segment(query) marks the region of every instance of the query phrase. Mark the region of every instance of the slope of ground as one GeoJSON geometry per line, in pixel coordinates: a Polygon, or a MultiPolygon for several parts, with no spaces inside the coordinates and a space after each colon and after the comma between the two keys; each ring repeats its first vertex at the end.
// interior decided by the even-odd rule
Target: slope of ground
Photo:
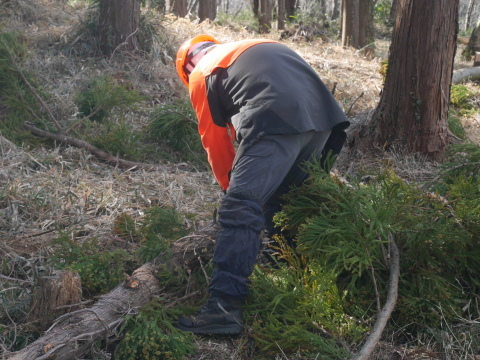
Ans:
{"type": "MultiPolygon", "coordinates": [[[[8,277],[15,288],[22,288],[26,300],[30,291],[21,281],[31,282],[40,273],[46,269],[46,263],[51,250],[50,243],[63,229],[74,229],[78,241],[95,237],[105,246],[116,248],[137,246],[111,235],[114,219],[124,212],[136,219],[141,218],[152,204],[165,204],[173,206],[183,215],[185,223],[192,229],[198,228],[211,221],[222,193],[209,172],[198,171],[189,164],[163,161],[158,169],[129,171],[104,164],[84,150],[58,144],[52,148],[21,148],[0,135],[0,256],[12,266],[8,277]]],[[[186,97],[186,91],[176,76],[173,58],[178,47],[184,40],[202,33],[210,34],[222,42],[251,38],[267,37],[277,40],[281,37],[277,32],[260,36],[239,25],[217,25],[158,15],[150,20],[159,33],[154,54],[126,54],[118,50],[109,59],[96,56],[87,35],[80,31],[88,20],[86,5],[82,2],[61,2],[50,0],[7,0],[0,3],[1,30],[21,32],[30,49],[30,58],[25,64],[26,70],[36,74],[45,90],[51,95],[48,104],[55,117],[67,125],[73,122],[77,111],[72,98],[95,76],[108,75],[136,89],[149,98],[142,111],[125,113],[126,121],[139,127],[146,126],[151,108],[174,99],[186,97]]],[[[368,58],[356,50],[342,48],[335,38],[306,42],[301,39],[291,38],[283,41],[306,59],[318,72],[349,116],[357,115],[376,107],[382,86],[380,71],[382,57],[368,58]]],[[[247,335],[236,339],[197,339],[198,353],[190,359],[252,359],[252,354],[245,354],[245,344],[249,341],[247,335]]],[[[429,167],[424,160],[399,158],[394,159],[407,175],[413,178],[424,176],[429,167]]],[[[480,120],[477,115],[464,121],[469,137],[480,142],[480,120]]],[[[406,350],[397,350],[388,344],[384,353],[411,353],[410,357],[392,355],[391,359],[436,358],[421,350],[418,356],[406,350]]],[[[388,44],[379,40],[379,54],[385,55],[388,44]]],[[[3,307],[14,301],[3,295],[3,307]]],[[[341,171],[349,171],[347,164],[341,171]]]]}

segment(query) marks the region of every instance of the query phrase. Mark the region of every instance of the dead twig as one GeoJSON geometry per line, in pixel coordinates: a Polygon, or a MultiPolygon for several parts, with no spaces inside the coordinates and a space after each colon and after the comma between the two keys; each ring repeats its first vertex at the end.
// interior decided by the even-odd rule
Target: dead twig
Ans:
{"type": "Polygon", "coordinates": [[[86,142],[75,138],[60,134],[53,133],[39,129],[29,122],[24,122],[24,128],[28,130],[33,134],[38,136],[55,140],[59,142],[63,142],[76,147],[86,149],[99,158],[115,166],[125,169],[133,170],[139,168],[149,171],[162,169],[160,166],[151,164],[138,163],[118,158],[109,154],[86,142]]]}
{"type": "Polygon", "coordinates": [[[370,359],[372,354],[376,347],[380,339],[384,329],[395,307],[398,296],[398,286],[400,271],[400,266],[399,251],[394,240],[393,236],[390,232],[388,236],[389,242],[391,263],[390,264],[390,282],[386,302],[383,308],[377,315],[377,319],[370,334],[365,343],[358,353],[351,360],[366,360],[370,359]]]}
{"type": "Polygon", "coordinates": [[[3,40],[2,44],[7,51],[10,57],[12,64],[18,72],[23,81],[32,93],[37,99],[41,105],[47,113],[50,119],[55,125],[59,133],[63,133],[63,129],[52,113],[50,109],[44,101],[26,78],[22,71],[20,67],[15,60],[15,56],[7,45],[3,40]]]}

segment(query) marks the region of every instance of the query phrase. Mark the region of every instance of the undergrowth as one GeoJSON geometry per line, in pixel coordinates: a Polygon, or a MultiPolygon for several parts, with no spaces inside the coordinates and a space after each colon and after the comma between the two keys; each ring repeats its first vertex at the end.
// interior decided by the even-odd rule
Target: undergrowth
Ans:
{"type": "Polygon", "coordinates": [[[0,133],[17,144],[24,142],[28,142],[32,143],[39,142],[27,131],[23,129],[23,122],[28,121],[43,129],[47,130],[49,126],[45,115],[42,111],[38,101],[30,90],[22,77],[22,75],[42,98],[47,97],[34,75],[27,72],[21,69],[21,65],[28,57],[28,44],[26,38],[20,34],[16,33],[4,32],[0,30],[0,113],[2,113],[2,121],[0,121],[0,133]]]}
{"type": "Polygon", "coordinates": [[[275,269],[261,269],[257,267],[252,277],[251,300],[247,305],[247,315],[252,331],[251,335],[265,359],[269,359],[276,354],[282,352],[286,354],[299,353],[310,358],[317,358],[320,354],[323,359],[343,359],[348,357],[348,352],[340,345],[341,341],[352,343],[360,339],[365,330],[354,318],[346,314],[342,306],[344,302],[343,294],[339,291],[335,282],[335,274],[327,270],[317,262],[306,262],[291,252],[283,255],[289,260],[289,267],[283,265],[275,269]]]}
{"type": "Polygon", "coordinates": [[[388,235],[392,233],[401,252],[401,273],[398,304],[392,318],[396,325],[415,333],[440,326],[442,319],[452,321],[465,311],[462,305],[474,299],[480,288],[480,257],[478,224],[480,220],[479,194],[478,183],[469,177],[451,178],[443,198],[438,194],[422,190],[418,185],[405,182],[391,170],[380,172],[370,184],[352,180],[348,185],[324,173],[318,165],[309,169],[312,176],[306,185],[293,191],[289,196],[289,203],[277,217],[279,224],[297,240],[297,251],[311,261],[318,261],[336,274],[336,283],[340,291],[345,292],[346,310],[358,318],[372,317],[377,310],[375,288],[379,295],[378,301],[383,302],[388,285],[389,263],[385,255],[388,247],[388,235]]]}
{"type": "Polygon", "coordinates": [[[160,304],[153,302],[143,307],[137,315],[128,317],[120,331],[123,335],[122,339],[115,350],[115,358],[119,360],[179,360],[183,359],[195,349],[193,341],[193,335],[176,329],[172,324],[180,314],[178,310],[171,309],[167,310],[163,308],[160,304]]]}
{"type": "Polygon", "coordinates": [[[151,141],[163,141],[169,146],[178,154],[179,160],[191,162],[200,170],[206,170],[209,166],[198,134],[196,118],[192,107],[189,100],[183,99],[169,104],[165,104],[158,107],[151,113],[151,121],[148,132],[151,141]]]}

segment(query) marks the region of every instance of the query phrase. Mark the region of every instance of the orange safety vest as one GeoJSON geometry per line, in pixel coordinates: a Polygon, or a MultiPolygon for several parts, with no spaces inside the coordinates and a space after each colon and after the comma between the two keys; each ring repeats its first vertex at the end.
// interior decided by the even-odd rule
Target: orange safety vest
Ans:
{"type": "Polygon", "coordinates": [[[277,42],[278,41],[268,40],[254,39],[218,45],[204,56],[199,62],[189,77],[189,88],[190,98],[198,119],[198,129],[203,146],[207,153],[210,166],[217,181],[223,190],[227,190],[229,186],[229,178],[235,156],[235,150],[232,141],[235,141],[235,131],[232,124],[228,122],[226,127],[219,126],[214,123],[207,98],[206,77],[213,73],[217,68],[227,68],[234,63],[237,58],[247,49],[257,44],[277,42]]]}

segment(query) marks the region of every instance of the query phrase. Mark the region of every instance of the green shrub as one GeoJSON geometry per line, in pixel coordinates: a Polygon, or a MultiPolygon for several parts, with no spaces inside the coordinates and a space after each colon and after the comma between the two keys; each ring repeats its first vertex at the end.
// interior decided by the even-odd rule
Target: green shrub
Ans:
{"type": "Polygon", "coordinates": [[[143,135],[121,119],[117,122],[113,122],[109,120],[104,121],[101,125],[97,126],[98,131],[93,132],[89,131],[94,134],[89,137],[91,144],[115,156],[128,159],[137,160],[141,160],[146,157],[148,150],[148,144],[143,143],[143,135]]]}
{"type": "Polygon", "coordinates": [[[189,101],[184,99],[170,104],[162,105],[154,110],[151,116],[151,122],[148,130],[149,136],[152,141],[163,141],[171,148],[178,153],[182,161],[189,161],[205,170],[208,166],[206,155],[201,143],[197,128],[198,127],[193,109],[189,101]]]}
{"type": "Polygon", "coordinates": [[[54,251],[50,261],[53,266],[58,269],[67,269],[78,273],[81,278],[82,285],[91,295],[102,294],[107,292],[120,283],[123,279],[127,266],[132,260],[131,256],[124,250],[106,251],[102,251],[97,239],[91,239],[82,243],[78,243],[66,233],[53,241],[54,251]]]}
{"type": "Polygon", "coordinates": [[[78,107],[79,112],[83,117],[87,117],[93,121],[101,122],[107,117],[112,109],[116,108],[120,110],[134,110],[138,104],[144,99],[136,90],[130,89],[127,86],[118,84],[115,80],[107,76],[101,76],[92,80],[87,89],[79,93],[74,101],[78,107]]]}
{"type": "Polygon", "coordinates": [[[170,242],[179,238],[187,234],[188,230],[185,226],[179,213],[172,207],[164,206],[166,207],[154,207],[148,210],[145,216],[142,220],[140,231],[143,235],[141,243],[141,247],[137,252],[137,256],[143,261],[149,261],[154,259],[161,253],[169,250],[169,246],[170,242]]]}
{"type": "Polygon", "coordinates": [[[340,339],[354,341],[359,339],[364,330],[356,324],[353,318],[346,315],[342,307],[343,300],[338,291],[333,273],[327,271],[317,262],[311,262],[307,265],[299,258],[293,259],[294,255],[289,253],[290,267],[282,266],[277,269],[261,270],[257,268],[252,276],[251,297],[254,300],[245,307],[253,330],[251,335],[259,348],[266,358],[271,359],[276,354],[284,353],[291,354],[295,352],[303,354],[321,353],[323,359],[343,359],[347,357],[345,350],[335,341],[340,339]],[[293,264],[302,266],[292,266],[293,264]]]}
{"type": "Polygon", "coordinates": [[[327,175],[317,165],[310,169],[312,176],[306,185],[293,191],[289,197],[289,203],[277,217],[278,223],[298,241],[297,251],[310,259],[324,262],[326,267],[338,275],[337,284],[342,291],[346,291],[350,311],[366,308],[373,305],[375,282],[379,287],[380,297],[384,300],[389,278],[389,264],[385,257],[387,250],[388,234],[393,234],[401,253],[401,273],[398,305],[392,319],[400,326],[405,326],[413,331],[425,326],[438,326],[442,317],[452,320],[461,310],[458,299],[468,300],[479,289],[477,280],[480,275],[480,250],[477,245],[478,237],[474,226],[465,226],[469,223],[476,224],[480,218],[480,213],[476,213],[472,218],[461,218],[461,201],[451,193],[450,205],[446,205],[446,200],[438,195],[423,191],[414,184],[409,184],[400,179],[391,170],[380,173],[375,180],[367,184],[353,181],[348,186],[327,175]],[[458,279],[463,281],[461,289],[458,279]]]}
{"type": "Polygon", "coordinates": [[[185,358],[185,356],[193,352],[194,348],[193,336],[177,329],[172,325],[173,321],[178,318],[180,312],[173,310],[165,310],[159,304],[151,303],[142,308],[138,315],[134,316],[129,316],[121,330],[124,336],[118,345],[115,350],[115,358],[119,360],[180,360],[185,358]]]}
{"type": "Polygon", "coordinates": [[[47,97],[42,91],[41,87],[33,75],[21,69],[22,63],[27,59],[28,51],[27,42],[25,38],[19,34],[7,32],[0,32],[0,87],[1,91],[0,102],[0,107],[2,110],[2,121],[0,121],[0,130],[1,134],[16,143],[21,144],[25,142],[33,143],[40,142],[27,131],[23,129],[24,122],[28,121],[45,130],[49,130],[50,122],[46,117],[39,104],[37,99],[21,77],[20,71],[35,91],[44,99],[47,97]]]}

